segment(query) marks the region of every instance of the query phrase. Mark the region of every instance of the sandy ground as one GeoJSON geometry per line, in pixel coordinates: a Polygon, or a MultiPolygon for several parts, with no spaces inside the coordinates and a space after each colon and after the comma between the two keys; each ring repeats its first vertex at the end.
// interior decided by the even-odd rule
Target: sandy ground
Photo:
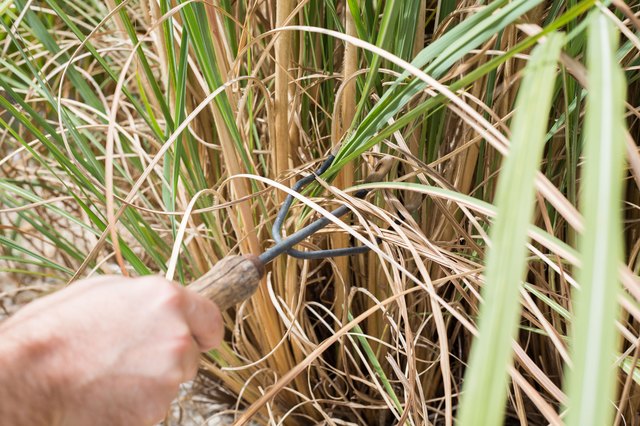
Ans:
{"type": "Polygon", "coordinates": [[[232,417],[226,415],[222,412],[230,407],[219,404],[204,396],[196,393],[192,390],[193,382],[182,384],[179,395],[173,403],[169,414],[165,422],[160,424],[167,426],[219,426],[232,424],[232,417]]]}

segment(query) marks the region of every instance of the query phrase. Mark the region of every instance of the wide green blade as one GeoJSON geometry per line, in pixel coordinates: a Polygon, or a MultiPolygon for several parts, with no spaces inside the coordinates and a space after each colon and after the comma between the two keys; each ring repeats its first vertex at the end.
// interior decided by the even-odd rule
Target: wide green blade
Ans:
{"type": "Polygon", "coordinates": [[[525,71],[516,106],[516,114],[511,127],[513,132],[510,152],[504,163],[497,190],[496,205],[498,212],[490,233],[491,247],[487,256],[486,285],[482,293],[484,300],[480,310],[479,325],[479,336],[472,346],[469,365],[463,388],[459,417],[459,425],[500,425],[503,420],[508,380],[507,370],[512,358],[512,344],[519,322],[520,307],[519,294],[526,268],[526,256],[527,230],[532,218],[535,191],[534,182],[542,154],[555,81],[556,65],[564,39],[561,34],[552,34],[544,44],[535,49],[525,71]]]}
{"type": "Polygon", "coordinates": [[[573,296],[575,310],[572,334],[573,338],[572,351],[573,368],[569,369],[566,382],[566,388],[569,399],[567,425],[612,425],[614,390],[616,370],[613,364],[618,340],[614,323],[618,314],[617,298],[619,294],[618,270],[621,263],[622,241],[622,206],[621,199],[623,183],[624,149],[624,111],[625,89],[624,78],[615,56],[618,40],[617,34],[605,16],[598,12],[594,12],[590,22],[587,48],[588,58],[589,82],[584,133],[585,157],[580,203],[585,219],[585,229],[579,243],[582,266],[578,274],[578,281],[582,287],[573,296]]]}

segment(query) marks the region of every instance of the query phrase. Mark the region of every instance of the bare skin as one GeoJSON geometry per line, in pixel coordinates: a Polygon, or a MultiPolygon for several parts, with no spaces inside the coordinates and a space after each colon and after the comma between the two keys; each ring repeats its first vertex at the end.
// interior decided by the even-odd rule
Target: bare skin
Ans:
{"type": "Polygon", "coordinates": [[[222,320],[218,308],[206,298],[158,277],[130,279],[114,276],[102,276],[83,281],[29,304],[0,325],[0,409],[3,424],[36,426],[43,425],[154,425],[163,418],[170,403],[177,393],[179,384],[194,377],[197,371],[199,354],[219,345],[223,335],[222,320]]]}

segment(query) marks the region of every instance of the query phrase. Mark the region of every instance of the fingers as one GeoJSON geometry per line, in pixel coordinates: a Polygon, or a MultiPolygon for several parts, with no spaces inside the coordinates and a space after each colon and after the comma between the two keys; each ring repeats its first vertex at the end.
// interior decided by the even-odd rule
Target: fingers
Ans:
{"type": "Polygon", "coordinates": [[[198,371],[199,366],[200,354],[201,351],[199,345],[195,340],[196,339],[191,338],[189,344],[189,349],[182,357],[182,370],[183,376],[181,382],[192,380],[196,375],[198,371]]]}
{"type": "Polygon", "coordinates": [[[218,346],[223,338],[224,331],[221,313],[216,305],[205,297],[186,289],[181,288],[183,294],[184,312],[186,320],[191,332],[201,351],[207,351],[218,346]]]}
{"type": "Polygon", "coordinates": [[[172,283],[160,277],[145,277],[145,282],[151,283],[153,287],[159,288],[160,284],[165,284],[163,288],[166,293],[166,300],[173,309],[177,309],[186,323],[193,338],[197,344],[200,352],[208,351],[218,346],[223,339],[224,331],[221,314],[217,306],[212,302],[206,298],[175,283],[172,283]]]}

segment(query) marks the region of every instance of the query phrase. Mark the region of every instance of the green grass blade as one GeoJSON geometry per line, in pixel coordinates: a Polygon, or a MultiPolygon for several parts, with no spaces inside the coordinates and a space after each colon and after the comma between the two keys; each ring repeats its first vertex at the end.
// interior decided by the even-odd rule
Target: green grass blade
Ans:
{"type": "MultiPolygon", "coordinates": [[[[103,69],[114,82],[118,82],[119,72],[111,67],[110,62],[99,53],[89,40],[86,40],[86,36],[81,29],[77,27],[73,21],[65,12],[63,8],[56,0],[47,0],[47,5],[53,9],[56,13],[58,18],[60,18],[77,37],[79,41],[84,42],[84,47],[101,66],[103,69]]],[[[149,126],[153,130],[155,135],[158,139],[162,139],[162,132],[158,131],[154,116],[149,117],[146,113],[138,98],[132,94],[129,88],[125,87],[121,90],[123,94],[149,126]]],[[[73,71],[70,68],[69,72],[73,71]]]]}
{"type": "MultiPolygon", "coordinates": [[[[145,53],[141,46],[137,51],[139,62],[153,93],[160,106],[165,119],[170,127],[173,125],[173,121],[171,113],[164,97],[158,84],[145,53]]],[[[137,35],[135,26],[127,14],[126,9],[121,9],[119,13],[122,23],[130,38],[133,45],[136,46],[140,43],[137,35]]],[[[118,5],[122,2],[116,0],[116,5],[118,5]]],[[[139,86],[139,90],[143,90],[142,86],[139,86]]]]}
{"type": "MultiPolygon", "coordinates": [[[[25,13],[25,18],[33,35],[38,38],[43,45],[50,51],[52,55],[59,55],[59,63],[63,64],[69,61],[70,58],[66,52],[61,52],[60,47],[53,36],[37,14],[30,9],[25,13]]],[[[104,107],[92,89],[75,68],[71,66],[68,71],[68,75],[74,86],[78,91],[86,102],[93,107],[100,110],[104,107]]],[[[15,0],[15,4],[21,9],[25,8],[28,4],[23,0],[15,0]]]]}
{"type": "Polygon", "coordinates": [[[23,253],[40,262],[44,266],[63,272],[70,276],[73,274],[73,271],[48,259],[47,258],[12,241],[5,237],[0,235],[0,246],[3,246],[8,249],[17,251],[23,253]]]}
{"type": "MultiPolygon", "coordinates": [[[[368,189],[383,189],[413,191],[433,197],[441,198],[461,205],[471,209],[489,217],[495,217],[497,213],[497,209],[494,205],[474,197],[456,191],[435,186],[406,182],[377,182],[375,183],[363,184],[352,187],[351,190],[368,189]]],[[[534,224],[529,224],[527,231],[532,238],[550,250],[561,254],[571,264],[577,264],[578,255],[576,250],[555,236],[538,227],[534,224]]]]}
{"type": "Polygon", "coordinates": [[[368,40],[367,33],[365,29],[365,26],[361,17],[359,4],[357,0],[347,0],[347,4],[350,10],[351,15],[352,15],[358,36],[360,38],[364,40],[368,40]]]}
{"type": "Polygon", "coordinates": [[[402,2],[398,23],[395,29],[396,33],[395,50],[399,56],[406,60],[411,60],[414,52],[415,34],[421,30],[418,26],[420,20],[420,16],[424,11],[420,10],[421,0],[414,0],[402,2]]]}
{"type": "MultiPolygon", "coordinates": [[[[189,34],[189,40],[192,45],[194,52],[210,90],[213,91],[223,85],[223,81],[218,64],[213,44],[213,40],[208,32],[202,32],[201,28],[207,28],[207,19],[204,5],[197,3],[193,3],[180,10],[185,22],[185,27],[189,34]]],[[[241,136],[237,127],[231,105],[226,93],[222,93],[213,100],[218,107],[225,125],[230,134],[242,162],[248,172],[253,172],[253,168],[249,160],[250,153],[248,153],[242,143],[241,136]]]]}
{"type": "MultiPolygon", "coordinates": [[[[368,360],[382,383],[385,390],[388,396],[393,402],[398,412],[402,414],[403,408],[397,395],[392,385],[384,371],[374,351],[368,341],[365,334],[360,326],[356,325],[353,329],[352,333],[357,339],[363,349],[368,360]]],[[[353,321],[354,317],[350,311],[348,314],[348,320],[353,321]]]]}
{"type": "MultiPolygon", "coordinates": [[[[395,35],[393,32],[393,25],[399,10],[401,6],[393,2],[386,2],[376,40],[376,46],[387,49],[391,40],[395,35]]],[[[354,125],[359,118],[369,98],[369,92],[374,85],[374,81],[378,81],[378,71],[381,61],[380,55],[374,55],[370,63],[370,69],[367,75],[361,100],[358,104],[354,122],[354,125]]]]}
{"type": "Polygon", "coordinates": [[[519,324],[518,318],[520,312],[519,291],[526,268],[526,256],[527,230],[532,218],[535,192],[534,182],[542,154],[555,81],[556,65],[564,39],[561,34],[552,34],[544,44],[535,49],[525,71],[516,106],[516,114],[511,127],[513,132],[510,152],[504,163],[497,190],[496,205],[498,212],[490,233],[492,244],[487,256],[486,275],[486,285],[482,292],[484,301],[481,307],[478,321],[479,336],[472,346],[468,370],[464,383],[459,416],[459,425],[499,425],[503,420],[508,380],[508,366],[511,362],[512,352],[512,342],[519,324]]]}
{"type": "MultiPolygon", "coordinates": [[[[102,231],[107,227],[102,219],[95,212],[100,212],[100,208],[91,209],[80,197],[91,199],[84,191],[85,188],[97,195],[101,195],[97,190],[77,168],[65,157],[63,153],[36,128],[25,115],[16,109],[4,98],[0,96],[0,105],[4,107],[39,139],[46,148],[48,153],[53,155],[59,166],[64,166],[63,173],[77,181],[81,190],[81,194],[72,190],[51,166],[30,146],[0,117],[0,128],[5,128],[42,166],[58,179],[68,193],[72,195],[78,204],[87,214],[93,223],[102,231]]],[[[150,274],[149,270],[125,243],[121,240],[121,248],[124,256],[140,274],[150,274]]],[[[128,229],[135,235],[143,224],[141,220],[136,219],[126,223],[128,229]]],[[[25,190],[20,192],[22,196],[35,203],[43,200],[33,194],[30,198],[25,190]]],[[[153,247],[160,246],[156,241],[152,246],[147,247],[148,252],[154,253],[153,247]]],[[[126,213],[131,216],[135,214],[130,210],[126,213]]],[[[14,97],[20,103],[24,101],[18,97],[14,97]]],[[[54,208],[52,204],[47,204],[47,208],[54,208]]],[[[7,186],[3,185],[0,189],[7,190],[7,186]]],[[[55,138],[56,134],[52,132],[51,136],[55,138]]],[[[32,117],[39,118],[39,116],[35,115],[32,117]]],[[[14,186],[15,191],[19,188],[14,186]]],[[[51,241],[56,242],[55,238],[51,241]]]]}
{"type": "Polygon", "coordinates": [[[627,374],[631,374],[633,369],[633,374],[632,378],[636,384],[640,385],[640,363],[636,363],[634,366],[633,357],[626,356],[622,362],[621,367],[623,371],[627,374]]]}
{"type": "Polygon", "coordinates": [[[457,1],[451,0],[439,0],[438,2],[436,16],[436,25],[440,25],[447,17],[451,13],[455,10],[457,1]]]}
{"type": "MultiPolygon", "coordinates": [[[[385,125],[378,114],[384,114],[387,109],[391,107],[396,108],[396,112],[400,111],[413,95],[406,91],[416,83],[412,82],[403,89],[399,99],[394,93],[392,101],[389,89],[359,126],[350,138],[343,145],[331,167],[325,172],[324,177],[330,179],[347,163],[399,130],[443,104],[447,100],[441,95],[430,98],[404,113],[397,116],[396,121],[390,125],[385,125]],[[395,102],[403,102],[402,105],[383,105],[384,101],[395,102]],[[372,123],[378,127],[373,129],[369,128],[372,123]]],[[[461,79],[450,85],[452,91],[461,90],[515,56],[516,54],[527,50],[543,37],[560,28],[568,22],[586,12],[593,7],[594,0],[585,0],[572,8],[538,34],[527,38],[505,53],[496,57],[472,71],[461,79]]],[[[564,116],[561,116],[549,133],[548,138],[564,123],[564,116]]],[[[510,9],[508,15],[517,17],[526,12],[521,9],[514,11],[510,9]]],[[[438,40],[438,42],[446,37],[455,30],[459,34],[456,27],[438,40]]],[[[505,25],[505,16],[502,17],[497,21],[505,25]]],[[[435,151],[435,147],[429,146],[429,151],[435,151]]],[[[414,66],[418,64],[417,58],[413,62],[414,66]]],[[[466,21],[474,20],[475,15],[466,21]]],[[[471,31],[469,27],[465,26],[466,30],[471,31]]],[[[435,46],[437,42],[434,42],[431,46],[435,46]]],[[[427,51],[428,47],[420,55],[427,51]]],[[[430,157],[432,161],[436,157],[430,157]]]]}
{"type": "Polygon", "coordinates": [[[618,314],[617,297],[619,293],[618,270],[621,263],[622,239],[621,199],[623,183],[624,149],[624,111],[625,89],[624,77],[615,57],[618,40],[617,33],[604,15],[594,12],[589,25],[588,50],[589,87],[585,123],[585,161],[580,202],[585,219],[585,229],[579,243],[582,266],[578,273],[578,281],[582,287],[573,295],[575,310],[572,334],[572,352],[573,367],[568,373],[566,385],[569,400],[567,424],[579,426],[613,424],[613,405],[616,370],[613,365],[618,339],[614,323],[618,314]]]}
{"type": "MultiPolygon", "coordinates": [[[[422,69],[427,73],[436,78],[441,77],[457,61],[472,50],[477,47],[540,3],[540,0],[519,0],[505,5],[503,1],[494,2],[461,23],[424,49],[414,59],[411,64],[422,69]]],[[[372,146],[372,138],[382,128],[388,124],[388,120],[402,110],[412,98],[416,94],[425,88],[426,84],[421,80],[415,79],[404,85],[399,84],[407,81],[408,72],[405,72],[381,98],[358,126],[349,138],[341,147],[331,168],[326,172],[324,176],[333,176],[347,162],[353,159],[372,146]]]]}

